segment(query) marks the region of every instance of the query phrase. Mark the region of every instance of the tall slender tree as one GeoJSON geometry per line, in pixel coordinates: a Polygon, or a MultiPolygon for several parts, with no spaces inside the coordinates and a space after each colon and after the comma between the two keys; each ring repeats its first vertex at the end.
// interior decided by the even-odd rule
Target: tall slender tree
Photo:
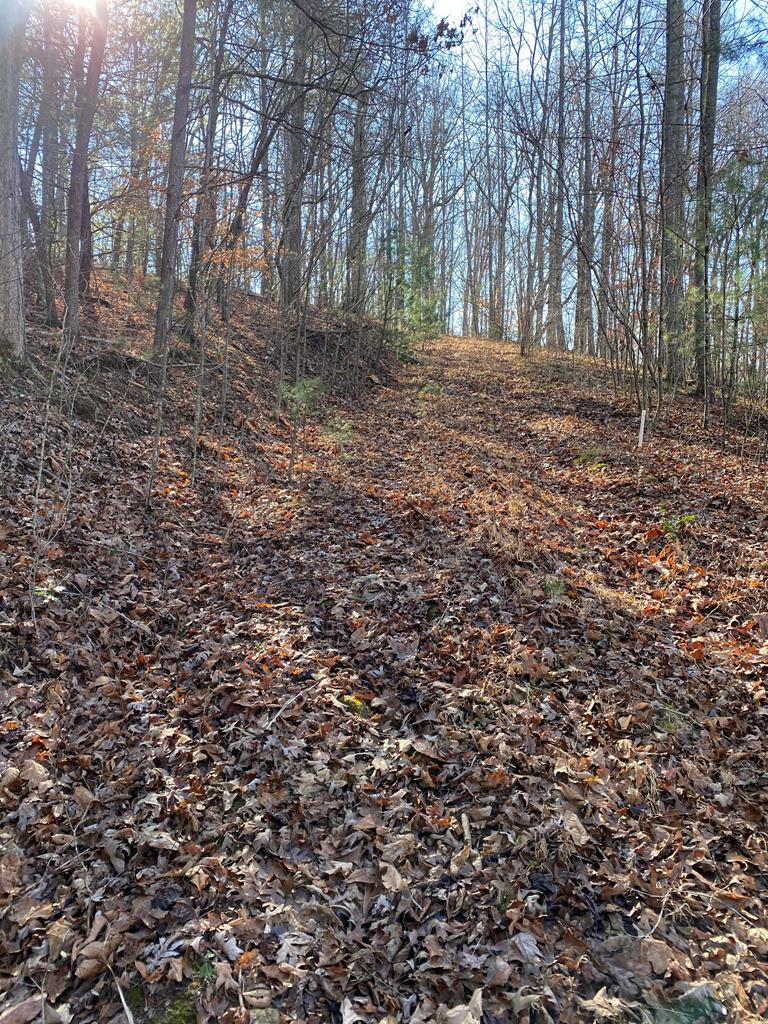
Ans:
{"type": "Polygon", "coordinates": [[[187,127],[194,58],[196,11],[196,0],[184,0],[177,82],[175,96],[170,150],[168,162],[160,268],[160,283],[156,316],[153,355],[155,361],[166,362],[176,275],[176,262],[178,242],[178,232],[181,210],[187,127]]]}
{"type": "Polygon", "coordinates": [[[666,56],[662,135],[662,157],[660,197],[660,219],[662,231],[661,274],[661,312],[662,348],[670,373],[675,380],[679,379],[683,366],[684,323],[683,318],[683,248],[685,225],[686,162],[685,153],[686,126],[684,45],[685,11],[683,0],[667,0],[665,43],[666,56]]]}
{"type": "Polygon", "coordinates": [[[0,353],[22,360],[25,353],[25,330],[22,253],[22,244],[20,228],[20,187],[18,145],[18,121],[19,87],[25,28],[32,5],[32,0],[3,0],[0,4],[0,353]]]}
{"type": "Polygon", "coordinates": [[[66,352],[71,350],[80,333],[80,312],[82,259],[90,228],[88,199],[88,153],[98,100],[100,79],[106,43],[107,21],[107,0],[97,0],[91,16],[84,7],[79,10],[78,40],[75,57],[78,81],[75,100],[76,108],[76,128],[67,195],[67,218],[64,297],[65,308],[63,345],[66,352]],[[87,50],[88,54],[87,71],[83,71],[87,50]]]}
{"type": "Polygon", "coordinates": [[[720,32],[721,0],[704,0],[702,15],[700,81],[700,119],[696,187],[695,220],[694,296],[695,310],[694,320],[697,390],[705,405],[705,419],[707,419],[712,395],[712,355],[710,273],[711,222],[715,132],[721,43],[720,32]]]}

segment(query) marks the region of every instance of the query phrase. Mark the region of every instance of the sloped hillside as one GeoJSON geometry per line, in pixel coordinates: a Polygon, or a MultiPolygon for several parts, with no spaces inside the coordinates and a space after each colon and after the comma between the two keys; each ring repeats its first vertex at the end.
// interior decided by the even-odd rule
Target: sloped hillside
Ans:
{"type": "MultiPolygon", "coordinates": [[[[503,345],[445,339],[395,373],[358,364],[358,397],[328,396],[295,416],[274,414],[273,312],[252,299],[238,308],[226,338],[227,364],[207,368],[194,478],[192,468],[197,362],[185,346],[173,360],[151,507],[145,506],[155,427],[154,387],[145,359],[147,323],[109,294],[100,319],[104,336],[73,360],[68,388],[49,387],[53,339],[35,338],[37,360],[25,378],[3,380],[2,437],[0,776],[1,1021],[254,1021],[439,1021],[443,1024],[615,1020],[758,1021],[768,1013],[765,726],[768,652],[768,504],[764,471],[736,437],[700,433],[685,403],[636,451],[637,419],[596,370],[563,362],[523,361],[503,345]]],[[[309,337],[310,359],[330,349],[309,337]]]]}

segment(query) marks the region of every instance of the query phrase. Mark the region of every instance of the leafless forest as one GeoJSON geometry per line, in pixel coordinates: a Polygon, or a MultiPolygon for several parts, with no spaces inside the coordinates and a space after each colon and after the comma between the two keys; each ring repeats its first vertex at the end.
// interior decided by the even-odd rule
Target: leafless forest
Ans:
{"type": "Polygon", "coordinates": [[[479,4],[409,0],[0,0],[0,1024],[538,1024],[759,1022],[768,1016],[768,710],[768,13],[760,0],[485,0],[479,4]]]}

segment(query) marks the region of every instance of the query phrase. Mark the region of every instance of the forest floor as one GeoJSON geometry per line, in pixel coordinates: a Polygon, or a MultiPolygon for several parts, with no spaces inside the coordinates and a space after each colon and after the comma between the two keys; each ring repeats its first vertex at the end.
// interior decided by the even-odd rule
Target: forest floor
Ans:
{"type": "Polygon", "coordinates": [[[5,512],[0,528],[0,1020],[275,1023],[282,1021],[484,1023],[757,1021],[768,1017],[768,765],[768,495],[765,468],[751,462],[738,437],[700,431],[695,407],[682,400],[637,451],[637,417],[597,368],[563,361],[523,360],[503,345],[445,339],[392,379],[375,379],[363,401],[309,422],[301,479],[288,485],[289,428],[248,396],[261,356],[234,339],[231,397],[220,438],[210,412],[194,482],[190,479],[189,430],[178,420],[163,438],[154,508],[143,508],[153,425],[135,364],[103,358],[81,408],[109,407],[111,419],[63,417],[30,386],[3,393],[5,512]]]}

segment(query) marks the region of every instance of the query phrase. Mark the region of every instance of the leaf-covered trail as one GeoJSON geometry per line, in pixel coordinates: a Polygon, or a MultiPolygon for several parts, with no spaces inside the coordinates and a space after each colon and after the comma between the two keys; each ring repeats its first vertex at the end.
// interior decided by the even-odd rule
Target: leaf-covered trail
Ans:
{"type": "MultiPolygon", "coordinates": [[[[60,591],[35,626],[59,636],[20,662],[7,712],[13,719],[2,797],[7,809],[1,879],[13,900],[3,913],[10,985],[44,984],[52,1005],[68,999],[83,1022],[120,1014],[113,980],[142,975],[150,1000],[189,980],[205,1012],[222,1019],[227,1004],[276,1005],[296,1020],[477,1022],[484,1020],[591,1021],[645,1011],[665,1022],[663,1006],[717,1015],[717,999],[736,1020],[760,1019],[768,1007],[766,889],[766,493],[761,472],[703,439],[682,440],[692,421],[671,423],[636,453],[636,416],[613,401],[602,379],[585,387],[568,363],[525,363],[502,346],[445,340],[394,387],[379,387],[343,432],[309,431],[304,488],[281,487],[288,445],[265,430],[233,434],[225,454],[226,490],[178,479],[149,523],[139,504],[142,461],[130,444],[117,450],[139,468],[135,495],[121,495],[109,562],[85,555],[106,510],[58,535],[60,591]]],[[[163,472],[175,466],[171,439],[163,472]]]]}

